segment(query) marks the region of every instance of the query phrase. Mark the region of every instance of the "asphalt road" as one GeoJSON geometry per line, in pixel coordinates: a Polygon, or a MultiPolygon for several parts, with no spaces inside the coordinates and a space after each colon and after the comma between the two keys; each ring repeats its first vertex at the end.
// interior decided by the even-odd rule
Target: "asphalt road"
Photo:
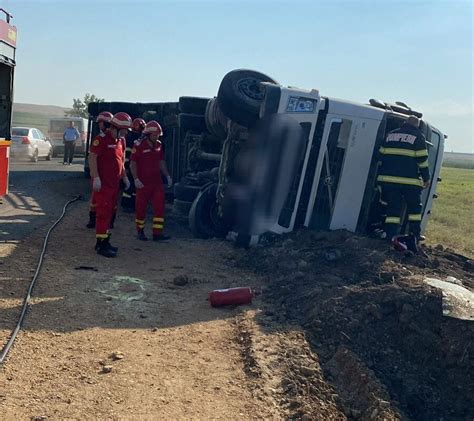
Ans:
{"type": "Polygon", "coordinates": [[[0,207],[0,243],[18,242],[26,237],[35,230],[50,224],[59,216],[65,203],[78,194],[88,195],[88,183],[83,174],[83,159],[77,159],[72,166],[63,166],[60,158],[49,161],[41,161],[37,163],[25,162],[11,162],[10,169],[9,194],[3,198],[3,203],[0,207]]]}

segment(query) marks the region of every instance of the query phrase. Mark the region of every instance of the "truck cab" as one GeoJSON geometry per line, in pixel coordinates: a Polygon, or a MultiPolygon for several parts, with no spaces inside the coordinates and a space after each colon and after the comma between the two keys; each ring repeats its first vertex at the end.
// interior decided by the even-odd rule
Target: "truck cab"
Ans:
{"type": "MultiPolygon", "coordinates": [[[[372,228],[383,223],[375,209],[380,203],[376,180],[378,168],[378,150],[389,131],[400,127],[410,114],[421,118],[422,114],[401,103],[391,104],[371,99],[367,105],[345,100],[322,96],[317,89],[308,90],[289,87],[262,81],[259,86],[262,91],[257,117],[250,126],[235,110],[226,113],[239,123],[249,139],[256,138],[259,144],[268,146],[258,148],[230,135],[224,142],[238,146],[233,154],[223,154],[223,161],[239,161],[241,155],[254,164],[246,168],[247,174],[238,174],[235,181],[229,173],[221,172],[217,199],[224,210],[238,207],[241,214],[244,209],[245,218],[231,218],[229,222],[233,230],[249,238],[250,242],[258,241],[259,236],[267,232],[279,234],[290,232],[299,227],[306,227],[316,230],[333,230],[342,229],[363,234],[370,232],[372,228]],[[263,121],[268,121],[267,130],[258,129],[263,121]],[[253,167],[259,165],[267,168],[263,171],[254,171],[253,167]],[[221,194],[238,190],[238,195],[221,194]],[[276,124],[280,133],[287,133],[283,136],[275,133],[276,124]],[[275,200],[275,194],[285,197],[281,200],[275,200]],[[229,184],[235,184],[236,188],[228,190],[229,184]],[[288,174],[289,180],[280,174],[288,174]]],[[[422,230],[426,227],[435,197],[444,148],[445,134],[422,119],[421,129],[427,139],[431,186],[423,192],[423,209],[422,230]]],[[[221,168],[231,168],[230,162],[221,162],[221,168]]]]}

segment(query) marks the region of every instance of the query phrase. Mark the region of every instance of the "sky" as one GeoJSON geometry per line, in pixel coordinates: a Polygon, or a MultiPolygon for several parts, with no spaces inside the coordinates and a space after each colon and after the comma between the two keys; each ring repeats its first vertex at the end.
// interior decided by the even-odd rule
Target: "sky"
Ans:
{"type": "Polygon", "coordinates": [[[424,113],[425,120],[449,135],[445,150],[474,153],[473,126],[473,2],[469,0],[391,1],[347,0],[343,1],[267,0],[170,1],[78,0],[0,0],[0,5],[11,13],[18,30],[17,63],[15,86],[15,102],[71,106],[72,100],[90,92],[109,101],[153,102],[174,101],[181,95],[211,97],[216,95],[221,78],[231,69],[248,68],[267,73],[283,85],[320,89],[321,95],[367,103],[370,97],[389,102],[401,101],[424,113]]]}

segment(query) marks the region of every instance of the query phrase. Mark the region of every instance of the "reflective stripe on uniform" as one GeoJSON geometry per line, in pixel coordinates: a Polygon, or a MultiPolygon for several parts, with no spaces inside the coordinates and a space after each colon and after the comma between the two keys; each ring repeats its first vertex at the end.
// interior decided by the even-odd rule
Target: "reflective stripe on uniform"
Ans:
{"type": "Polygon", "coordinates": [[[155,222],[164,222],[164,218],[160,217],[154,217],[153,220],[155,222]]]}
{"type": "Polygon", "coordinates": [[[145,222],[145,220],[142,220],[136,219],[135,222],[138,223],[144,224],[145,222]]]}
{"type": "Polygon", "coordinates": [[[127,152],[132,152],[132,148],[130,147],[128,147],[124,150],[127,152]]]}
{"type": "Polygon", "coordinates": [[[106,239],[110,236],[107,234],[96,234],[96,238],[99,239],[106,239]]]}
{"type": "Polygon", "coordinates": [[[423,157],[428,156],[428,151],[425,149],[421,149],[423,150],[419,150],[415,151],[415,156],[418,157],[423,157]]]}
{"type": "Polygon", "coordinates": [[[122,197],[129,198],[133,197],[129,194],[124,192],[122,193],[122,197]]]}
{"type": "Polygon", "coordinates": [[[163,224],[153,224],[152,228],[155,229],[163,229],[163,224]]]}
{"type": "Polygon", "coordinates": [[[408,221],[416,222],[420,222],[422,219],[422,214],[409,214],[408,217],[408,221]]]}
{"type": "Polygon", "coordinates": [[[416,157],[416,152],[412,150],[405,149],[399,148],[387,148],[381,147],[379,150],[380,153],[384,155],[394,155],[412,157],[416,157]]]}
{"type": "Polygon", "coordinates": [[[418,167],[421,168],[428,168],[429,165],[428,160],[423,161],[422,163],[418,163],[418,167]]]}
{"type": "Polygon", "coordinates": [[[385,223],[388,224],[400,224],[401,220],[400,217],[386,217],[385,219],[385,223]]]}
{"type": "Polygon", "coordinates": [[[423,187],[423,182],[421,179],[417,178],[411,178],[399,177],[393,176],[379,175],[377,179],[378,181],[398,184],[411,185],[423,187]]]}

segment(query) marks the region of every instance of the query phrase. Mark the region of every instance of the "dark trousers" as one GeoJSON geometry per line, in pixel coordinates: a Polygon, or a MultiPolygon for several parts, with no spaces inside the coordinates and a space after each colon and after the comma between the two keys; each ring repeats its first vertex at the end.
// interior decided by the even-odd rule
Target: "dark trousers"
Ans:
{"type": "Polygon", "coordinates": [[[124,190],[122,193],[121,200],[121,206],[124,211],[132,212],[135,211],[136,192],[135,188],[134,179],[129,170],[126,170],[127,176],[129,180],[130,184],[130,188],[128,190],[124,190]]]}
{"type": "Polygon", "coordinates": [[[64,145],[65,150],[64,151],[64,163],[72,163],[74,157],[75,147],[75,141],[71,142],[65,142],[64,145]]]}
{"type": "Polygon", "coordinates": [[[389,239],[399,234],[403,204],[406,203],[410,234],[419,237],[421,233],[422,207],[421,198],[421,188],[416,186],[412,186],[390,183],[384,183],[382,186],[383,196],[387,203],[387,212],[385,220],[385,230],[389,239]]]}

